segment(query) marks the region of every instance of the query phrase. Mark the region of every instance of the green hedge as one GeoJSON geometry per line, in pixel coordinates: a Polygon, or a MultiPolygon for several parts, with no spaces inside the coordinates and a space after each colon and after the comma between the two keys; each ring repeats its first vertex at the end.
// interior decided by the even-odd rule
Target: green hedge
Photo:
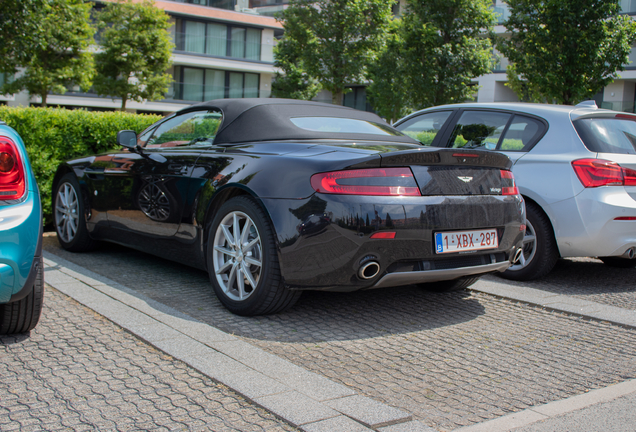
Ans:
{"type": "Polygon", "coordinates": [[[51,192],[52,182],[57,166],[66,160],[98,153],[117,148],[116,139],[117,131],[126,129],[134,130],[138,133],[162,117],[157,115],[140,115],[122,112],[92,112],[81,110],[68,110],[60,108],[28,108],[0,106],[0,118],[17,131],[25,143],[27,151],[41,194],[45,224],[52,222],[51,201],[51,192]]]}

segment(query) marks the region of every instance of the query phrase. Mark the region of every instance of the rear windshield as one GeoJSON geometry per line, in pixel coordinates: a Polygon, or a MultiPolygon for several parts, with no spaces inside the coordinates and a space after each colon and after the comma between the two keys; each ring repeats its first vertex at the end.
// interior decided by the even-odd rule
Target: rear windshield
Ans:
{"type": "Polygon", "coordinates": [[[390,136],[402,136],[403,134],[389,126],[365,120],[354,119],[333,117],[296,117],[290,119],[294,125],[302,129],[318,132],[357,133],[355,134],[368,134],[390,136]]]}
{"type": "Polygon", "coordinates": [[[626,119],[614,118],[586,118],[574,121],[573,123],[586,148],[592,152],[624,154],[636,154],[636,121],[626,119]]]}

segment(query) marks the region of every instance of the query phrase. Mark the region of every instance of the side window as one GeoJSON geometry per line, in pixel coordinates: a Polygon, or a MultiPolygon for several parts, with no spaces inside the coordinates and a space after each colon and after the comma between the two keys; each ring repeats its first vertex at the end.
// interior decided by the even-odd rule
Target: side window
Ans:
{"type": "Polygon", "coordinates": [[[512,114],[488,111],[465,111],[460,118],[453,131],[451,138],[452,148],[471,148],[484,147],[491,150],[496,149],[499,139],[505,128],[512,114]]]}
{"type": "Polygon", "coordinates": [[[436,136],[451,115],[452,111],[440,111],[436,112],[428,113],[412,118],[396,127],[398,130],[414,139],[419,141],[426,146],[430,146],[433,142],[436,136]]]}
{"type": "Polygon", "coordinates": [[[148,128],[138,135],[137,141],[137,145],[141,147],[145,147],[149,138],[150,138],[156,127],[157,126],[153,125],[148,128]]]}
{"type": "Polygon", "coordinates": [[[499,150],[506,151],[528,151],[530,145],[534,144],[539,135],[545,130],[545,125],[537,120],[532,118],[519,115],[515,115],[502,140],[499,150]]]}
{"type": "Polygon", "coordinates": [[[194,145],[197,143],[204,143],[208,145],[213,142],[222,120],[222,114],[218,111],[195,111],[180,115],[166,121],[157,127],[151,138],[147,141],[146,148],[158,148],[194,145]]]}

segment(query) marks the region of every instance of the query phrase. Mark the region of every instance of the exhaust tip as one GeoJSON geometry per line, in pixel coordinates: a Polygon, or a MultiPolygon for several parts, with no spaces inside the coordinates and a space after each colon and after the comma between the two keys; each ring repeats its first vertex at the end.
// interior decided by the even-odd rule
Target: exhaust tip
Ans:
{"type": "Polygon", "coordinates": [[[518,248],[514,254],[512,262],[512,264],[514,264],[518,263],[519,260],[523,251],[523,249],[522,248],[518,248]]]}
{"type": "Polygon", "coordinates": [[[362,265],[358,271],[358,276],[360,279],[367,280],[371,279],[377,276],[380,271],[380,264],[374,261],[370,261],[362,265]]]}
{"type": "Polygon", "coordinates": [[[635,248],[630,248],[626,250],[626,252],[622,255],[625,257],[629,259],[633,259],[636,255],[635,248]]]}

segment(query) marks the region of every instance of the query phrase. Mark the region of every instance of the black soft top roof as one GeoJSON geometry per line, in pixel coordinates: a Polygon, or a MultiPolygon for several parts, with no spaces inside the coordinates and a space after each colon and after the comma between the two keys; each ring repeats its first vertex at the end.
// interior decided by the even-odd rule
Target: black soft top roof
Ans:
{"type": "Polygon", "coordinates": [[[331,117],[357,119],[379,124],[392,129],[385,121],[375,114],[337,105],[308,101],[288,99],[258,98],[247,98],[243,99],[219,99],[198,104],[182,109],[179,113],[195,110],[208,109],[219,109],[223,115],[223,120],[214,140],[215,144],[225,144],[260,141],[306,139],[331,139],[364,140],[398,142],[417,144],[419,143],[406,135],[383,135],[371,134],[315,131],[303,129],[295,125],[289,118],[308,117],[331,117]]]}

